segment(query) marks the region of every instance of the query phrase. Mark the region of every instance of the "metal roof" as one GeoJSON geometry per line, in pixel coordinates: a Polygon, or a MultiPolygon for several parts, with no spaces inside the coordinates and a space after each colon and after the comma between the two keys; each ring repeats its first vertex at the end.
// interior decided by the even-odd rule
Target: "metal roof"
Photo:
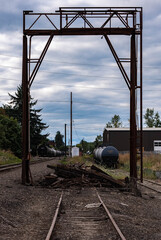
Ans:
{"type": "MultiPolygon", "coordinates": [[[[130,131],[130,128],[105,128],[104,131],[106,130],[109,131],[130,131]]],[[[161,127],[159,128],[143,128],[143,131],[161,131],[161,127]]]]}

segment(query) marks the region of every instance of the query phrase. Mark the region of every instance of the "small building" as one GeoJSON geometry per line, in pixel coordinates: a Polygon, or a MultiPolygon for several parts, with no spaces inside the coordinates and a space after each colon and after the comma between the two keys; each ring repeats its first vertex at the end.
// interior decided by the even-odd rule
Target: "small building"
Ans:
{"type": "MultiPolygon", "coordinates": [[[[117,148],[119,152],[120,151],[129,151],[130,149],[130,129],[128,128],[105,128],[103,134],[103,144],[106,145],[111,145],[117,148]]],[[[144,128],[143,131],[143,147],[144,151],[152,151],[161,152],[161,128],[144,128]]]]}
{"type": "Polygon", "coordinates": [[[72,157],[79,156],[79,148],[77,147],[72,147],[72,157]]]}

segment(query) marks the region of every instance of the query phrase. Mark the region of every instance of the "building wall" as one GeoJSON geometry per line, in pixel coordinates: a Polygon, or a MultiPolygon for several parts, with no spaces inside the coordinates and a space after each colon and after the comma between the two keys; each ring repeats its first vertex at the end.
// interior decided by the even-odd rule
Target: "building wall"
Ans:
{"type": "Polygon", "coordinates": [[[144,130],[143,133],[143,142],[144,150],[147,151],[152,151],[154,150],[154,146],[153,143],[154,145],[154,140],[161,140],[161,131],[148,131],[144,130]]]}
{"type": "Polygon", "coordinates": [[[120,151],[129,151],[130,147],[129,149],[130,143],[130,132],[125,130],[126,131],[113,131],[112,129],[108,131],[108,130],[105,129],[104,133],[103,134],[103,144],[106,145],[111,145],[117,148],[119,152],[120,151]]]}
{"type": "MultiPolygon", "coordinates": [[[[128,130],[116,130],[112,130],[112,127],[110,130],[105,129],[103,135],[103,144],[106,145],[111,145],[117,148],[119,152],[120,151],[129,151],[130,149],[130,131],[128,130]]],[[[154,140],[161,140],[161,129],[157,130],[150,129],[148,130],[144,129],[146,130],[143,130],[143,143],[144,151],[154,151],[154,140]]]]}

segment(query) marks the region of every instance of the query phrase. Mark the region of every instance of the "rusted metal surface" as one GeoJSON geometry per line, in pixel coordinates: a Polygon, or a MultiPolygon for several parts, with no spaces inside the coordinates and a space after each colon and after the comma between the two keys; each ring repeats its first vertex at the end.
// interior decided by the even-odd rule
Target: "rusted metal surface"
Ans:
{"type": "Polygon", "coordinates": [[[19,164],[14,164],[4,165],[0,166],[0,173],[3,172],[9,171],[14,169],[17,168],[21,167],[22,164],[18,163],[19,164]]]}
{"type": "Polygon", "coordinates": [[[138,182],[141,186],[151,190],[160,194],[161,194],[161,184],[156,183],[148,180],[144,180],[144,183],[140,183],[138,182]]]}
{"type": "Polygon", "coordinates": [[[82,7],[76,8],[68,7],[64,7],[53,13],[34,13],[31,11],[24,11],[23,14],[23,72],[22,82],[23,88],[23,122],[22,126],[23,130],[23,150],[22,173],[22,182],[24,183],[29,181],[29,165],[30,151],[29,147],[30,143],[29,138],[29,113],[28,109],[29,99],[29,89],[31,86],[54,36],[58,35],[62,36],[69,35],[100,35],[104,36],[118,65],[128,87],[130,91],[130,177],[136,179],[137,179],[137,168],[136,164],[137,156],[136,148],[139,148],[140,156],[141,175],[140,177],[142,182],[143,176],[143,171],[142,173],[143,165],[142,160],[143,156],[142,147],[142,7],[126,7],[122,8],[116,7],[82,7]],[[131,54],[130,59],[126,58],[119,58],[110,41],[108,35],[128,35],[131,39],[131,54]],[[31,59],[31,45],[33,36],[49,36],[49,38],[44,49],[43,49],[42,53],[38,59],[31,59]],[[137,89],[140,89],[140,127],[136,126],[136,113],[137,105],[135,96],[137,89]],[[136,63],[138,60],[136,50],[136,35],[140,38],[139,58],[140,70],[140,78],[137,82],[137,67],[136,63]],[[130,75],[129,77],[121,63],[125,61],[130,63],[130,75]],[[47,24],[42,28],[39,20],[43,17],[51,27],[47,24]],[[31,64],[35,64],[32,73],[30,73],[31,69],[31,64]],[[139,142],[137,147],[136,141],[139,136],[139,142]],[[92,21],[98,19],[100,21],[92,21]],[[29,46],[29,54],[27,49],[29,46]],[[27,37],[30,37],[29,41],[27,37]]]}
{"type": "Polygon", "coordinates": [[[117,232],[120,237],[120,239],[125,240],[126,240],[126,239],[122,233],[120,229],[116,223],[110,212],[102,200],[97,190],[96,191],[97,195],[101,203],[105,210],[113,225],[117,232]]]}
{"type": "Polygon", "coordinates": [[[131,51],[130,78],[131,78],[130,81],[130,177],[137,179],[137,172],[136,149],[136,143],[137,135],[136,116],[136,107],[137,109],[136,102],[136,95],[137,77],[136,58],[136,43],[135,39],[136,37],[134,33],[131,37],[131,51]]]}
{"type": "MultiPolygon", "coordinates": [[[[19,168],[23,165],[20,163],[16,163],[14,164],[10,164],[0,165],[0,173],[3,172],[13,170],[16,168],[19,168]]],[[[30,165],[37,164],[44,162],[48,162],[56,159],[56,157],[52,158],[39,158],[38,160],[34,160],[30,161],[30,165]]],[[[59,157],[58,159],[60,160],[59,157]]]]}
{"type": "Polygon", "coordinates": [[[46,240],[50,240],[51,238],[52,233],[55,225],[56,223],[56,222],[59,212],[62,201],[63,196],[63,192],[62,192],[57,206],[53,220],[51,226],[47,235],[45,239],[46,240]]]}
{"type": "Polygon", "coordinates": [[[70,156],[72,156],[72,125],[73,127],[72,118],[72,91],[70,94],[70,156]]]}
{"type": "Polygon", "coordinates": [[[112,45],[112,44],[109,38],[107,37],[109,36],[104,35],[106,41],[112,53],[119,68],[126,83],[129,89],[130,89],[130,80],[122,64],[120,59],[117,54],[113,46],[112,45]]]}
{"type": "Polygon", "coordinates": [[[142,183],[143,181],[143,111],[142,113],[143,105],[143,97],[142,99],[143,91],[142,93],[143,85],[143,81],[142,66],[143,68],[142,59],[142,47],[143,43],[142,38],[142,33],[143,23],[142,14],[140,14],[140,179],[142,183]]]}
{"type": "Polygon", "coordinates": [[[30,152],[29,147],[29,137],[30,139],[29,132],[29,106],[28,108],[29,102],[29,94],[28,75],[28,65],[27,60],[28,56],[27,51],[27,38],[24,34],[23,39],[23,60],[22,79],[22,85],[23,97],[22,122],[22,147],[23,145],[22,152],[22,183],[24,184],[29,182],[29,156],[30,152]]]}
{"type": "Polygon", "coordinates": [[[58,203],[57,209],[56,209],[52,224],[45,240],[56,239],[58,238],[63,240],[65,236],[67,239],[70,235],[70,239],[79,239],[82,232],[81,239],[106,239],[112,237],[115,239],[119,239],[126,240],[125,236],[124,236],[111,214],[107,207],[103,201],[96,188],[91,188],[81,191],[79,194],[73,195],[72,203],[70,203],[71,200],[68,201],[69,193],[65,198],[62,193],[58,203]],[[61,213],[58,220],[57,218],[60,207],[61,202],[62,204],[62,196],[64,200],[63,203],[63,216],[61,213]]]}
{"type": "Polygon", "coordinates": [[[138,7],[126,8],[105,7],[99,8],[100,7],[91,8],[93,7],[71,8],[67,8],[59,8],[59,10],[54,13],[34,13],[31,11],[24,11],[25,20],[24,29],[24,33],[28,35],[51,35],[52,32],[55,35],[70,35],[74,34],[81,35],[87,34],[92,35],[102,34],[100,35],[108,34],[108,35],[112,34],[131,35],[135,29],[136,34],[140,34],[140,28],[136,19],[136,15],[139,17],[142,12],[142,8],[138,7]],[[50,27],[46,29],[42,29],[38,27],[40,20],[43,17],[47,18],[45,20],[49,23],[50,21],[50,27]],[[90,19],[97,19],[98,17],[102,21],[98,26],[97,22],[93,23],[90,19]],[[28,19],[34,16],[36,18],[31,23],[28,19]],[[83,24],[83,28],[79,26],[80,20],[83,24]],[[120,23],[122,27],[118,27],[118,23],[120,23]],[[37,28],[35,30],[35,24],[36,24],[37,28]]]}

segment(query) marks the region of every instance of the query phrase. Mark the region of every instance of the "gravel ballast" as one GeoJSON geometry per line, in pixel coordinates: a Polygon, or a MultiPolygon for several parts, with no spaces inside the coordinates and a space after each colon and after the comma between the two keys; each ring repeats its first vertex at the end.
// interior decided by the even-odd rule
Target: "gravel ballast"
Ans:
{"type": "MultiPolygon", "coordinates": [[[[57,189],[42,187],[37,183],[43,180],[44,176],[54,171],[46,167],[48,163],[52,164],[60,160],[52,160],[50,161],[44,162],[32,165],[31,168],[32,176],[34,180],[34,186],[25,186],[21,184],[21,168],[6,172],[0,173],[0,240],[44,240],[49,229],[62,189],[57,188],[57,189]]],[[[107,206],[127,240],[141,239],[150,240],[157,240],[161,239],[161,195],[142,189],[142,197],[137,197],[128,192],[121,192],[117,190],[105,188],[97,188],[103,200],[107,206]]],[[[69,204],[70,200],[72,203],[73,196],[77,191],[84,192],[88,192],[88,187],[84,188],[74,186],[64,190],[65,198],[63,204],[69,204]]],[[[64,228],[64,232],[61,236],[61,239],[68,239],[64,228]]],[[[79,200],[79,193],[77,197],[77,203],[79,200]]],[[[86,203],[86,196],[84,193],[85,199],[85,205],[86,203]]],[[[74,239],[71,234],[70,239],[74,239]]],[[[82,196],[80,201],[83,201],[82,196]]]]}

